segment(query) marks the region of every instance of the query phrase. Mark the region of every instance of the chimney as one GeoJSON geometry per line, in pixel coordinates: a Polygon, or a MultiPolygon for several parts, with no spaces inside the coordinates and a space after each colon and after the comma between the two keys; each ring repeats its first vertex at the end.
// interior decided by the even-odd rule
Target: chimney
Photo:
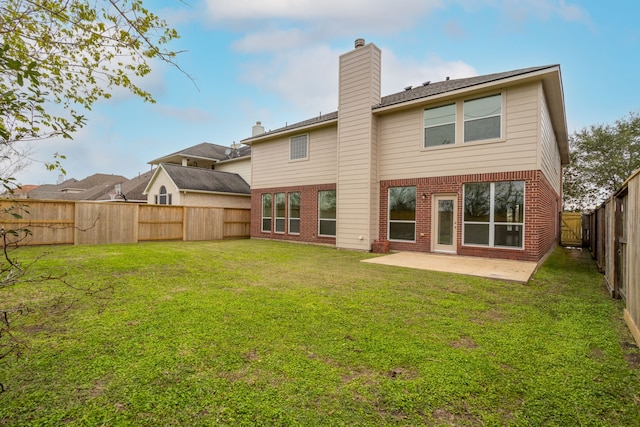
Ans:
{"type": "Polygon", "coordinates": [[[355,40],[355,48],[357,49],[363,47],[365,44],[365,40],[363,38],[359,38],[355,40]]]}
{"type": "Polygon", "coordinates": [[[257,121],[255,125],[252,128],[252,136],[255,136],[260,135],[265,133],[265,130],[260,121],[257,121]]]}

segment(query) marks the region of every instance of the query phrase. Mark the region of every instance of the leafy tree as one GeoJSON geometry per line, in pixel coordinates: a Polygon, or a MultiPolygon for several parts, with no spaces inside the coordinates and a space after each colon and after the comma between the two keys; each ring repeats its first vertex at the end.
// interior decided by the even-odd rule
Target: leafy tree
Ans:
{"type": "MultiPolygon", "coordinates": [[[[110,98],[114,87],[121,87],[149,102],[154,102],[152,95],[139,86],[138,80],[150,73],[152,61],[164,62],[179,68],[174,61],[177,53],[166,48],[167,44],[178,37],[176,31],[167,26],[166,22],[143,7],[142,0],[0,0],[0,184],[10,193],[17,187],[13,175],[26,163],[29,150],[22,144],[54,137],[71,138],[73,133],[86,124],[83,112],[90,109],[97,100],[110,98]]],[[[28,274],[30,264],[20,263],[12,253],[30,233],[28,227],[10,230],[0,226],[0,292],[21,284],[34,284],[51,280],[60,281],[68,286],[61,276],[49,275],[34,277],[28,274]]],[[[12,332],[11,326],[14,318],[29,311],[26,306],[0,307],[0,360],[12,354],[18,354],[24,345],[12,332]]],[[[0,216],[12,216],[19,219],[28,214],[28,205],[18,204],[2,209],[0,216]]],[[[63,169],[60,160],[65,157],[56,155],[51,163],[45,165],[50,169],[63,169]]],[[[5,387],[0,382],[0,393],[5,387]]],[[[88,288],[85,292],[96,292],[88,288]]]]}
{"type": "Polygon", "coordinates": [[[593,208],[602,202],[619,188],[625,180],[636,170],[640,168],[640,114],[631,112],[628,116],[616,121],[614,125],[593,125],[572,134],[569,143],[571,164],[564,169],[564,210],[577,210],[593,208]]]}
{"type": "MultiPolygon", "coordinates": [[[[176,31],[167,26],[166,22],[143,7],[141,0],[0,0],[0,143],[5,151],[3,161],[15,162],[22,152],[16,147],[18,142],[35,141],[56,136],[68,138],[86,123],[82,113],[90,109],[97,100],[110,97],[114,87],[121,87],[149,102],[154,102],[152,95],[139,86],[138,80],[151,72],[151,61],[157,60],[177,66],[174,60],[177,53],[166,48],[167,44],[179,36],[176,31]]],[[[47,165],[51,170],[59,166],[59,162],[47,165]]],[[[6,186],[9,176],[4,175],[0,177],[6,186]]]]}

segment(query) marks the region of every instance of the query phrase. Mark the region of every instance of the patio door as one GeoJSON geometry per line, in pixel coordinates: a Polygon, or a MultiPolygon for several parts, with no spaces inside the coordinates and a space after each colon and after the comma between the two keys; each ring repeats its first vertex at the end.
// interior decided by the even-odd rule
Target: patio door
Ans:
{"type": "Polygon", "coordinates": [[[432,250],[436,252],[457,253],[457,216],[456,212],[457,202],[457,195],[435,195],[433,203],[432,222],[432,250]]]}

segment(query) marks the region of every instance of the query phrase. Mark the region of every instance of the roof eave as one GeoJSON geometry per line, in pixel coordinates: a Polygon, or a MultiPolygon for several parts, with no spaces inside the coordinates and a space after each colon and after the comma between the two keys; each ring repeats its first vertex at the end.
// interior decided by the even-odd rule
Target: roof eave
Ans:
{"type": "Polygon", "coordinates": [[[276,138],[311,130],[316,129],[334,124],[337,124],[338,120],[337,118],[315,123],[307,125],[298,127],[285,128],[280,131],[272,131],[262,135],[248,138],[240,141],[243,144],[250,146],[257,142],[262,142],[276,138]]]}

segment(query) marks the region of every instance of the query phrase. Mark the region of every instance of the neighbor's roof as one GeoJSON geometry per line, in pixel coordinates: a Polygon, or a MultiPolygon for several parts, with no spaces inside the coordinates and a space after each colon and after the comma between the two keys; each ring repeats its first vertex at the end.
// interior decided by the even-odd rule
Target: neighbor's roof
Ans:
{"type": "MultiPolygon", "coordinates": [[[[147,197],[143,193],[154,173],[156,169],[152,169],[129,180],[121,183],[121,192],[125,197],[127,201],[146,201],[147,197]]],[[[112,200],[110,195],[107,193],[98,198],[101,200],[112,200]]],[[[120,196],[115,200],[121,201],[123,200],[120,196]]]]}
{"type": "Polygon", "coordinates": [[[179,190],[225,193],[244,194],[250,195],[250,187],[239,174],[233,173],[217,171],[210,169],[183,166],[174,164],[162,163],[160,166],[169,176],[179,190]]]}
{"type": "Polygon", "coordinates": [[[227,154],[227,150],[230,150],[230,147],[204,142],[199,144],[198,144],[148,162],[150,164],[157,164],[169,162],[176,162],[180,163],[182,158],[200,159],[204,159],[217,162],[239,158],[246,157],[251,155],[251,148],[247,146],[241,146],[236,153],[227,154]]]}
{"type": "MultiPolygon", "coordinates": [[[[424,99],[434,96],[463,89],[469,89],[481,85],[524,75],[558,67],[558,65],[545,65],[479,76],[457,79],[452,79],[434,83],[426,82],[422,85],[390,95],[382,97],[380,104],[372,106],[372,110],[375,110],[412,101],[424,99]]],[[[313,118],[292,124],[254,136],[242,140],[243,143],[250,143],[253,141],[269,135],[320,124],[333,122],[338,120],[338,112],[336,111],[313,118]]]]}
{"type": "Polygon", "coordinates": [[[99,200],[105,194],[113,190],[115,185],[127,181],[126,177],[118,175],[100,174],[95,174],[81,180],[77,180],[73,178],[67,180],[57,185],[49,185],[51,184],[42,185],[35,189],[29,192],[29,198],[36,199],[75,200],[99,200]]]}

